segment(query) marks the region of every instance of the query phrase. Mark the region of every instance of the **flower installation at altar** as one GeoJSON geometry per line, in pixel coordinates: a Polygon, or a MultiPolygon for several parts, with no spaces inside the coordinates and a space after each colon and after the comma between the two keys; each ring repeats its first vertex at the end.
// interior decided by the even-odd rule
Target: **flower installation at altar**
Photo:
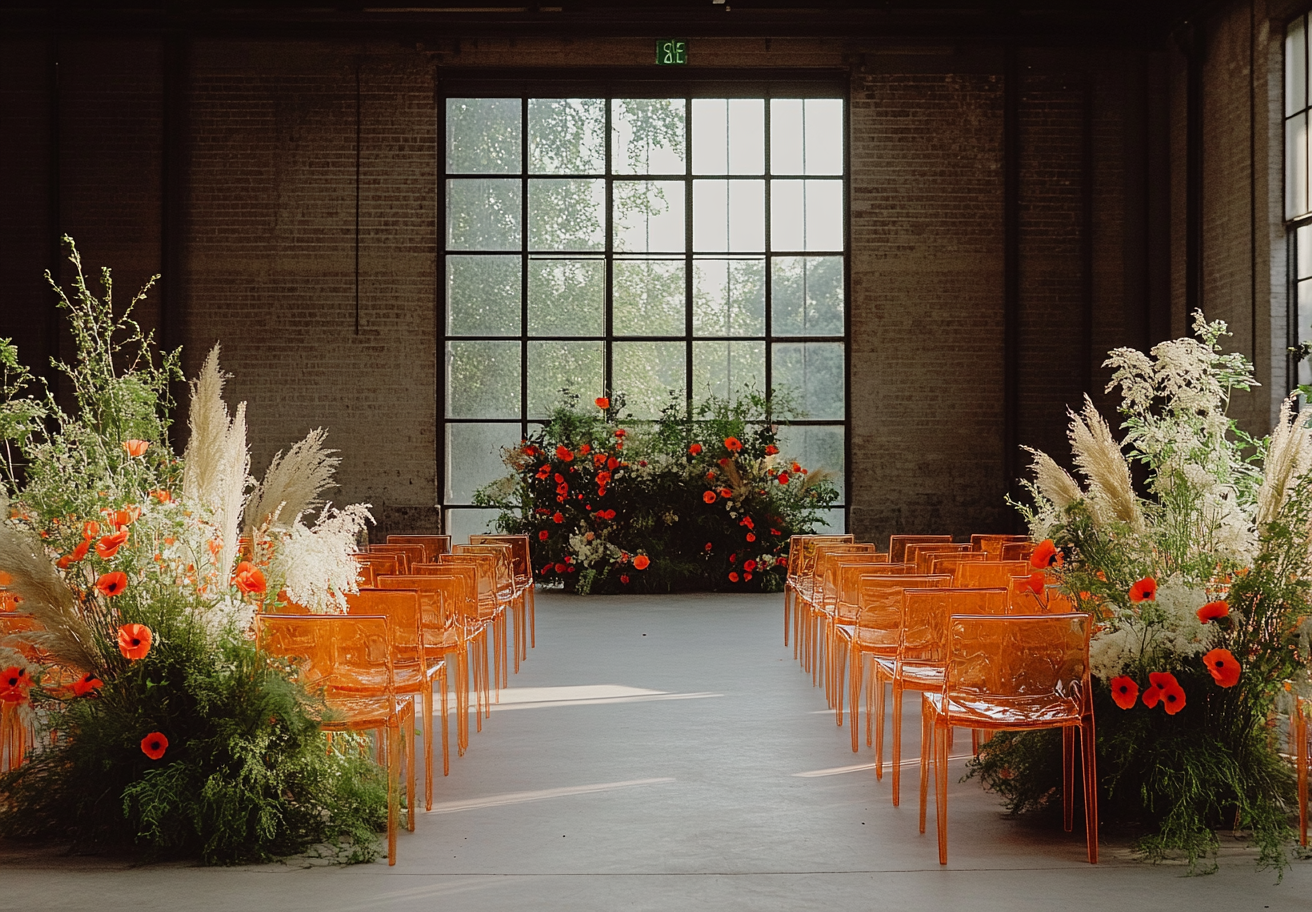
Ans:
{"type": "MultiPolygon", "coordinates": [[[[1123,437],[1119,442],[1090,401],[1071,420],[1069,436],[1081,484],[1044,453],[1033,451],[1032,506],[1023,508],[1036,542],[1033,566],[1056,580],[1071,600],[1098,619],[1091,645],[1102,821],[1138,828],[1140,852],[1154,861],[1179,852],[1195,867],[1217,848],[1217,828],[1250,832],[1262,866],[1286,865],[1295,786],[1291,768],[1280,756],[1279,716],[1293,711],[1293,695],[1308,693],[1312,601],[1312,431],[1307,410],[1295,416],[1291,397],[1269,439],[1255,441],[1225,415],[1231,392],[1255,386],[1247,359],[1220,351],[1226,325],[1195,314],[1195,337],[1160,343],[1149,353],[1117,348],[1106,363],[1114,372],[1107,391],[1119,390],[1123,437]],[[1141,495],[1132,479],[1135,462],[1142,468],[1141,495]]],[[[972,769],[1018,813],[1061,805],[1060,738],[1008,733],[988,741],[972,769]]]]}
{"type": "Polygon", "coordinates": [[[496,527],[503,532],[529,535],[536,575],[544,582],[558,582],[576,593],[667,592],[684,590],[775,591],[783,588],[790,535],[810,533],[838,494],[824,469],[808,469],[779,452],[777,421],[792,413],[781,395],[772,400],[747,389],[734,402],[713,397],[692,408],[673,399],[654,422],[638,423],[623,415],[623,397],[598,398],[591,410],[579,410],[577,396],[569,396],[539,431],[503,457],[513,473],[479,491],[475,502],[500,509],[496,527]]]}
{"type": "Polygon", "coordinates": [[[181,460],[168,447],[169,383],[182,378],[178,352],[160,353],[129,315],[146,290],[116,315],[108,270],[102,271],[103,297],[88,289],[76,249],[67,237],[76,274],[71,298],[55,286],[77,350],[72,364],[60,364],[71,411],[36,384],[7,340],[0,340],[5,402],[0,407],[0,463],[5,473],[0,524],[0,578],[8,635],[0,646],[0,693],[14,768],[0,776],[0,834],[15,839],[54,839],[81,847],[136,847],[151,854],[231,863],[271,858],[327,842],[341,861],[370,860],[386,816],[386,780],[352,737],[328,741],[317,723],[324,706],[297,684],[291,670],[258,653],[249,634],[254,613],[292,599],[319,611],[340,610],[356,576],[350,553],[368,515],[363,504],[337,510],[319,503],[337,464],[318,430],[276,458],[260,484],[249,477],[244,402],[231,415],[223,401],[217,345],[191,387],[190,441],[181,460]]]}

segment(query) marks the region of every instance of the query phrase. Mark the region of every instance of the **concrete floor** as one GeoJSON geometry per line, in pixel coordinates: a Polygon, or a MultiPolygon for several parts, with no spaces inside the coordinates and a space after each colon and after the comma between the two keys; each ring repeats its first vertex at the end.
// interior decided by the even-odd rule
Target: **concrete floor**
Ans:
{"type": "MultiPolygon", "coordinates": [[[[1039,831],[1003,817],[997,800],[955,773],[951,783],[949,866],[938,866],[931,814],[927,835],[917,834],[915,764],[907,766],[902,808],[891,807],[888,784],[859,766],[873,760],[869,748],[852,755],[847,728],[838,729],[822,698],[782,644],[781,596],[573,597],[547,593],[538,598],[538,645],[463,758],[453,758],[450,777],[438,778],[434,812],[419,815],[417,832],[400,834],[398,863],[325,868],[297,858],[285,864],[226,869],[171,865],[131,867],[119,862],[0,845],[0,910],[222,910],[267,908],[329,912],[378,909],[593,910],[1008,909],[1189,910],[1312,909],[1312,862],[1296,862],[1279,885],[1238,842],[1225,846],[1217,875],[1186,878],[1181,866],[1150,866],[1132,860],[1126,845],[1104,840],[1100,865],[1087,865],[1082,835],[1039,831]]],[[[905,730],[919,732],[914,700],[905,730]]],[[[905,753],[915,759],[918,736],[905,753]]]]}

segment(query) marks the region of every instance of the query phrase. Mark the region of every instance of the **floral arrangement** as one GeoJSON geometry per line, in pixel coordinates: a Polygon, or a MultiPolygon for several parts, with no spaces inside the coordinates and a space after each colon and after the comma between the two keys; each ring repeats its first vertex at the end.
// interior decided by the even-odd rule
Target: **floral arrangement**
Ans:
{"type": "Polygon", "coordinates": [[[0,699],[32,748],[0,780],[0,836],[73,840],[75,844],[136,845],[160,853],[226,863],[269,858],[323,843],[336,844],[343,860],[371,859],[385,814],[385,779],[347,738],[328,743],[316,722],[325,709],[296,684],[289,670],[257,652],[250,636],[253,615],[293,599],[319,611],[339,609],[356,576],[350,554],[368,509],[323,507],[312,526],[303,519],[331,482],[335,461],[319,430],[275,459],[261,484],[249,479],[244,402],[231,415],[223,402],[217,345],[191,388],[190,441],[182,460],[168,446],[169,381],[181,379],[178,352],[161,354],[129,315],[146,290],[116,315],[109,270],[102,271],[103,298],[88,290],[75,246],[67,237],[76,274],[72,299],[55,285],[77,346],[74,363],[56,365],[70,380],[75,409],[67,413],[47,390],[41,396],[10,342],[0,339],[1,404],[0,591],[10,612],[0,626],[0,699]]]}
{"type": "Polygon", "coordinates": [[[644,425],[622,419],[622,396],[595,399],[595,411],[580,412],[577,397],[569,397],[540,431],[503,456],[513,474],[479,491],[477,502],[500,509],[496,527],[504,532],[529,535],[535,571],[543,582],[556,582],[574,592],[666,592],[682,590],[775,591],[784,586],[789,535],[809,533],[838,495],[824,470],[809,470],[779,453],[777,420],[790,413],[787,404],[749,390],[733,402],[712,397],[693,409],[673,400],[656,421],[644,425]]]}
{"type": "MultiPolygon", "coordinates": [[[[1216,849],[1218,827],[1247,830],[1259,850],[1259,864],[1280,867],[1286,862],[1294,776],[1280,755],[1275,720],[1309,689],[1312,515],[1312,435],[1306,412],[1294,416],[1292,396],[1269,440],[1256,440],[1239,431],[1225,413],[1231,392],[1255,386],[1247,359],[1220,351],[1225,323],[1208,323],[1197,313],[1194,337],[1161,343],[1147,353],[1117,348],[1105,363],[1115,370],[1108,390],[1120,389],[1124,437],[1120,442],[1089,401],[1072,419],[1069,436],[1082,485],[1044,453],[1033,451],[1032,506],[1022,507],[1038,546],[1032,560],[1036,570],[1055,578],[1069,597],[1098,621],[1089,652],[1094,677],[1102,819],[1142,827],[1141,850],[1152,860],[1182,851],[1193,866],[1216,849]],[[1142,466],[1142,495],[1136,493],[1131,464],[1142,466]]],[[[1026,734],[995,737],[981,753],[974,770],[1018,812],[1042,809],[1060,794],[1060,748],[1051,737],[1026,734]]]]}

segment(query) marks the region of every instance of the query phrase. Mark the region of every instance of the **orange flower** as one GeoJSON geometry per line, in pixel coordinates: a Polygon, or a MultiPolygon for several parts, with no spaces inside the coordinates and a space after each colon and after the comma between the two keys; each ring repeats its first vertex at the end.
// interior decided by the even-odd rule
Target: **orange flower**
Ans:
{"type": "Polygon", "coordinates": [[[149,495],[161,504],[165,504],[171,502],[171,493],[163,489],[158,490],[149,491],[149,495]]]}
{"type": "Polygon", "coordinates": [[[791,469],[793,473],[802,473],[803,471],[802,467],[796,462],[791,463],[791,469]]]}
{"type": "Polygon", "coordinates": [[[123,446],[131,458],[140,457],[146,452],[150,445],[148,441],[137,439],[130,439],[123,442],[123,446]]]}
{"type": "Polygon", "coordinates": [[[159,732],[153,732],[141,740],[141,750],[152,760],[159,760],[164,756],[169,744],[167,737],[159,732]]]}
{"type": "Polygon", "coordinates": [[[541,530],[539,533],[539,539],[543,541],[547,540],[549,536],[548,530],[541,530]]]}
{"type": "Polygon", "coordinates": [[[99,557],[107,560],[115,556],[120,546],[126,542],[129,536],[129,531],[125,528],[111,535],[103,537],[96,543],[95,550],[99,557]]]}
{"type": "Polygon", "coordinates": [[[588,455],[591,451],[591,445],[586,443],[581,446],[579,451],[580,455],[588,455]]]}
{"type": "Polygon", "coordinates": [[[1154,578],[1146,577],[1139,580],[1133,585],[1129,591],[1129,597],[1132,602],[1137,603],[1147,600],[1154,601],[1157,589],[1157,584],[1154,578]]]}
{"type": "Polygon", "coordinates": [[[790,475],[786,472],[780,472],[777,476],[777,480],[779,484],[785,485],[789,483],[790,475]]]}
{"type": "Polygon", "coordinates": [[[103,682],[92,673],[88,673],[80,679],[72,684],[72,688],[73,692],[76,697],[82,697],[94,692],[103,686],[103,682]]]}
{"type": "Polygon", "coordinates": [[[1150,709],[1155,708],[1161,699],[1161,691],[1157,686],[1150,686],[1143,691],[1142,696],[1143,705],[1150,709]]]}
{"type": "Polygon", "coordinates": [[[701,453],[703,448],[700,443],[692,443],[689,448],[689,453],[693,455],[697,455],[701,453]]]}
{"type": "Polygon", "coordinates": [[[630,581],[630,577],[626,574],[622,574],[619,579],[622,584],[627,585],[630,581]]]}
{"type": "Polygon", "coordinates": [[[718,491],[721,498],[727,499],[731,498],[733,493],[732,490],[726,487],[721,487],[718,491]]]}
{"type": "Polygon", "coordinates": [[[115,526],[120,529],[131,524],[140,516],[140,508],[134,505],[131,505],[114,513],[113,519],[115,526]]]}
{"type": "Polygon", "coordinates": [[[739,581],[739,574],[736,572],[731,572],[727,575],[730,581],[736,583],[739,581]]]}
{"type": "Polygon", "coordinates": [[[132,623],[120,626],[118,632],[118,646],[121,653],[130,661],[134,661],[144,658],[149,652],[153,642],[152,631],[144,625],[132,623]]]}
{"type": "Polygon", "coordinates": [[[574,453],[568,448],[562,445],[558,445],[555,452],[557,459],[567,462],[574,460],[574,453]]]}
{"type": "Polygon", "coordinates": [[[552,517],[553,522],[558,524],[563,523],[564,519],[562,512],[555,512],[552,517]]]}
{"type": "Polygon", "coordinates": [[[724,438],[724,446],[731,452],[737,452],[742,450],[742,443],[735,437],[730,437],[724,438]]]}
{"type": "Polygon", "coordinates": [[[1032,592],[1036,595],[1043,595],[1046,583],[1046,576],[1041,572],[1036,572],[1016,583],[1016,589],[1023,591],[1028,591],[1032,592]]]}
{"type": "Polygon", "coordinates": [[[597,407],[604,410],[610,408],[610,400],[606,397],[599,397],[593,401],[597,407]]]}
{"type": "Polygon", "coordinates": [[[779,449],[775,444],[770,444],[766,446],[764,451],[766,455],[775,455],[779,453],[779,449]]]}
{"type": "Polygon", "coordinates": [[[1062,567],[1064,558],[1062,552],[1056,548],[1051,539],[1046,539],[1037,546],[1031,556],[1031,567],[1040,570],[1047,569],[1052,566],[1062,567]]]}
{"type": "Polygon", "coordinates": [[[754,542],[756,539],[755,533],[749,532],[746,536],[746,540],[749,542],[754,542]]]}
{"type": "Polygon", "coordinates": [[[100,525],[95,521],[88,521],[84,523],[83,534],[84,539],[89,541],[97,537],[100,532],[100,525]]]}
{"type": "MultiPolygon", "coordinates": [[[[1173,674],[1165,672],[1154,672],[1149,675],[1152,686],[1158,690],[1163,709],[1172,716],[1182,710],[1186,704],[1185,693],[1173,674]]],[[[1143,701],[1147,704],[1147,693],[1143,701]]]]}
{"type": "Polygon", "coordinates": [[[566,564],[557,562],[554,566],[555,573],[563,573],[566,569],[566,564]]]}
{"type": "Polygon", "coordinates": [[[1241,672],[1241,666],[1229,650],[1218,648],[1210,651],[1203,658],[1209,672],[1217,684],[1225,689],[1234,686],[1239,682],[1241,672]]]}
{"type": "Polygon", "coordinates": [[[1229,615],[1229,607],[1227,602],[1222,600],[1210,602],[1198,609],[1197,614],[1199,622],[1205,624],[1229,615]]]}
{"type": "Polygon", "coordinates": [[[626,436],[627,432],[625,429],[621,428],[615,431],[614,434],[617,438],[622,438],[626,436]]]}
{"type": "Polygon", "coordinates": [[[96,582],[96,587],[105,597],[112,597],[121,593],[129,583],[126,576],[121,570],[101,575],[96,582]]]}
{"type": "Polygon", "coordinates": [[[1139,690],[1137,683],[1130,677],[1122,675],[1112,679],[1110,683],[1113,699],[1117,706],[1124,710],[1132,708],[1137,701],[1139,690]]]}
{"type": "Polygon", "coordinates": [[[650,564],[649,558],[645,555],[637,555],[633,561],[633,565],[636,570],[645,570],[650,564]]]}
{"type": "Polygon", "coordinates": [[[600,487],[603,487],[608,484],[612,477],[611,473],[607,471],[603,471],[598,473],[595,480],[600,487]]]}
{"type": "Polygon", "coordinates": [[[238,564],[233,576],[233,582],[240,591],[247,594],[263,594],[266,590],[266,581],[262,571],[248,561],[243,561],[238,564]]]}
{"type": "Polygon", "coordinates": [[[703,499],[706,504],[711,504],[715,502],[717,498],[716,492],[708,490],[703,493],[703,499]]]}
{"type": "Polygon", "coordinates": [[[756,569],[757,565],[756,561],[750,559],[744,562],[743,567],[744,571],[752,571],[756,569]]]}

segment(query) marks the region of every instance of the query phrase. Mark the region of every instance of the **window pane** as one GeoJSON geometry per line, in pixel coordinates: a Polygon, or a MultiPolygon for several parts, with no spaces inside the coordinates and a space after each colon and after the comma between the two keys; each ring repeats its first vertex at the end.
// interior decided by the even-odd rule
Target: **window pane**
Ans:
{"type": "Polygon", "coordinates": [[[1303,225],[1296,230],[1296,253],[1297,267],[1296,278],[1301,279],[1312,277],[1312,225],[1303,225]]]}
{"type": "Polygon", "coordinates": [[[774,99],[771,103],[771,126],[770,131],[771,173],[781,175],[798,175],[806,173],[804,161],[803,99],[774,99]]]}
{"type": "Polygon", "coordinates": [[[1293,218],[1308,212],[1307,191],[1308,142],[1307,129],[1307,113],[1303,112],[1286,121],[1286,218],[1293,218]]]}
{"type": "Polygon", "coordinates": [[[693,398],[699,400],[711,395],[727,399],[735,398],[746,386],[763,393],[765,386],[765,356],[763,341],[698,341],[693,343],[693,398]]]}
{"type": "Polygon", "coordinates": [[[612,171],[617,174],[681,174],[686,172],[685,129],[686,102],[682,99],[617,99],[612,102],[612,171]]]}
{"type": "Polygon", "coordinates": [[[603,343],[599,341],[580,342],[530,341],[528,345],[528,418],[546,418],[554,408],[562,404],[562,390],[578,396],[580,402],[586,403],[603,394],[603,343]]]}
{"type": "Polygon", "coordinates": [[[845,483],[845,433],[843,425],[823,426],[808,426],[786,425],[779,429],[779,446],[783,457],[796,461],[813,474],[818,470],[822,470],[828,474],[828,479],[840,492],[840,501],[844,499],[845,483]]]}
{"type": "Polygon", "coordinates": [[[520,406],[520,346],[518,341],[448,340],[446,358],[447,416],[461,418],[518,418],[520,406]]]}
{"type": "Polygon", "coordinates": [[[443,532],[451,536],[454,543],[466,541],[471,534],[482,534],[494,531],[493,523],[500,512],[494,509],[478,508],[458,508],[447,510],[443,532]]]}
{"type": "Polygon", "coordinates": [[[502,460],[502,450],[517,445],[521,439],[520,425],[516,423],[450,423],[446,425],[446,502],[470,503],[476,489],[507,474],[508,470],[502,460]]]}
{"type": "Polygon", "coordinates": [[[814,529],[814,534],[843,534],[847,531],[845,525],[845,511],[841,508],[835,508],[819,512],[819,517],[814,529]]]}
{"type": "Polygon", "coordinates": [[[695,99],[692,104],[693,172],[700,174],[761,174],[764,170],[764,101],[759,99],[695,99]]]}
{"type": "Polygon", "coordinates": [[[779,175],[841,175],[843,160],[843,102],[838,99],[776,99],[771,102],[771,173],[779,175]]]}
{"type": "Polygon", "coordinates": [[[835,180],[777,180],[772,183],[771,242],[773,249],[781,251],[839,251],[843,250],[842,199],[842,182],[835,180]]]}
{"type": "Polygon", "coordinates": [[[586,250],[601,251],[604,247],[604,209],[605,185],[603,180],[572,179],[539,179],[529,181],[529,248],[535,251],[577,251],[586,250]]]}
{"type": "Polygon", "coordinates": [[[772,263],[772,330],[774,335],[844,335],[843,303],[843,262],[841,257],[775,257],[772,263]]]}
{"type": "MultiPolygon", "coordinates": [[[[1312,340],[1312,280],[1298,282],[1297,289],[1297,324],[1295,328],[1295,339],[1299,342],[1312,340]]],[[[1307,383],[1312,382],[1312,366],[1307,358],[1299,362],[1298,373],[1298,383],[1307,383]]]]}
{"type": "Polygon", "coordinates": [[[734,181],[694,180],[694,252],[755,252],[764,250],[764,181],[734,181]]]}
{"type": "Polygon", "coordinates": [[[447,248],[455,250],[518,250],[520,246],[521,185],[519,179],[468,179],[447,181],[447,248]]]}
{"type": "Polygon", "coordinates": [[[535,335],[597,336],[604,334],[604,261],[600,259],[555,259],[531,258],[529,262],[529,296],[528,319],[529,333],[535,335]]]}
{"type": "Polygon", "coordinates": [[[686,248],[685,211],[685,184],[681,181],[615,181],[613,185],[614,220],[614,249],[618,252],[640,253],[659,252],[683,252],[686,248]]]}
{"type": "Polygon", "coordinates": [[[529,173],[584,174],[600,174],[605,172],[605,100],[598,98],[583,99],[530,99],[529,104],[529,173]]]}
{"type": "Polygon", "coordinates": [[[446,272],[448,331],[450,335],[518,335],[520,330],[521,298],[521,259],[517,256],[447,256],[446,272]]]}
{"type": "Polygon", "coordinates": [[[625,394],[625,408],[638,418],[655,418],[674,396],[682,405],[685,399],[686,374],[685,369],[686,346],[681,342],[615,342],[612,351],[612,366],[613,386],[616,392],[625,394]]]}
{"type": "Polygon", "coordinates": [[[1306,48],[1305,18],[1301,17],[1288,26],[1285,44],[1285,111],[1286,117],[1307,107],[1306,90],[1307,62],[1306,48]]]}
{"type": "Polygon", "coordinates": [[[475,99],[471,98],[449,98],[446,107],[446,171],[453,173],[519,173],[521,158],[521,100],[516,98],[475,99]]]}
{"type": "Polygon", "coordinates": [[[765,267],[763,258],[725,259],[698,258],[694,262],[694,333],[701,336],[748,335],[764,335],[765,267]]]}
{"type": "Polygon", "coordinates": [[[842,343],[778,343],[773,346],[773,387],[781,394],[789,396],[808,418],[842,420],[844,416],[844,353],[842,343]]]}
{"type": "Polygon", "coordinates": [[[686,287],[684,262],[680,260],[616,260],[613,269],[613,330],[616,335],[681,335],[685,334],[686,318],[685,298],[686,287]]]}

